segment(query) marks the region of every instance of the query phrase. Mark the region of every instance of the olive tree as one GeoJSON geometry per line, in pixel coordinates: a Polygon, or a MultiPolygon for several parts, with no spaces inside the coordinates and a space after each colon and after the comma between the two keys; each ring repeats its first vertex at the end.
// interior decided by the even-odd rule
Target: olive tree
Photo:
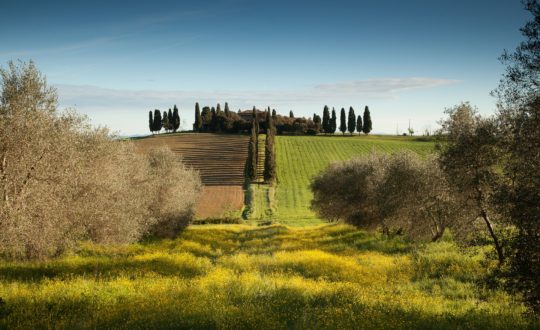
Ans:
{"type": "Polygon", "coordinates": [[[499,146],[498,141],[497,128],[493,119],[481,117],[469,103],[463,103],[446,110],[448,117],[441,122],[442,127],[439,133],[444,139],[439,148],[440,162],[442,168],[446,174],[449,182],[460,191],[462,201],[472,210],[470,217],[472,222],[479,220],[483,222],[488,233],[492,240],[500,265],[504,262],[505,257],[502,244],[495,228],[496,224],[501,221],[500,216],[494,207],[492,201],[497,187],[503,179],[500,169],[502,151],[499,146]]]}
{"type": "Polygon", "coordinates": [[[132,242],[151,232],[152,227],[166,220],[169,213],[155,210],[153,201],[164,193],[173,196],[177,203],[168,203],[168,211],[187,217],[193,208],[193,200],[198,194],[197,174],[191,171],[178,169],[177,164],[169,163],[173,176],[156,175],[153,158],[137,152],[132,142],[115,139],[105,128],[93,129],[88,123],[88,119],[73,112],[58,112],[57,107],[57,95],[55,90],[47,85],[45,79],[32,62],[18,64],[10,63],[7,68],[0,71],[0,255],[15,258],[42,258],[59,254],[83,239],[104,243],[125,243],[132,242]],[[159,188],[169,184],[172,176],[176,184],[190,191],[190,197],[159,188]]]}

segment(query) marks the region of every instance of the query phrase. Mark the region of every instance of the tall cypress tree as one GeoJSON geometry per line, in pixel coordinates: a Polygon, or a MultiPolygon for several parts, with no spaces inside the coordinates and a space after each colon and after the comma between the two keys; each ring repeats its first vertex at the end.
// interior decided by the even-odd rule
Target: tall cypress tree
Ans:
{"type": "Polygon", "coordinates": [[[271,114],[268,108],[267,117],[267,131],[265,143],[265,152],[264,175],[264,180],[267,182],[271,182],[274,180],[276,172],[275,165],[274,141],[275,133],[275,128],[271,114]]]}
{"type": "Polygon", "coordinates": [[[199,107],[199,102],[196,102],[195,105],[195,123],[193,123],[193,130],[199,132],[202,130],[202,125],[203,125],[201,113],[201,109],[199,107]]]}
{"type": "Polygon", "coordinates": [[[218,103],[216,108],[216,112],[218,115],[221,114],[221,107],[219,103],[218,103]]]}
{"type": "MultiPolygon", "coordinates": [[[[255,121],[255,125],[254,125],[256,132],[257,136],[259,133],[259,120],[256,108],[254,105],[252,112],[252,117],[255,121]]],[[[258,147],[258,141],[256,141],[257,145],[258,147]]]]}
{"type": "Polygon", "coordinates": [[[277,113],[275,109],[273,109],[272,112],[272,116],[275,122],[276,116],[277,118],[277,113]]]}
{"type": "Polygon", "coordinates": [[[363,130],[362,128],[363,133],[367,135],[368,134],[371,132],[372,128],[372,122],[369,109],[368,106],[366,106],[364,111],[363,118],[364,123],[363,124],[363,130]]]}
{"type": "Polygon", "coordinates": [[[155,109],[154,114],[154,124],[153,126],[155,131],[159,133],[162,127],[162,120],[161,111],[157,109],[155,109]]]}
{"type": "Polygon", "coordinates": [[[180,126],[180,120],[179,111],[176,105],[174,105],[172,119],[172,127],[175,133],[179,128],[180,126]]]}
{"type": "Polygon", "coordinates": [[[356,126],[356,116],[353,107],[351,106],[348,113],[348,121],[347,125],[348,131],[350,132],[351,136],[355,130],[356,126]]]}
{"type": "Polygon", "coordinates": [[[230,110],[227,102],[225,102],[224,111],[224,115],[227,117],[229,117],[230,113],[230,110]]]}
{"type": "Polygon", "coordinates": [[[152,111],[149,111],[149,129],[153,135],[154,129],[153,115],[152,111]]]}
{"type": "Polygon", "coordinates": [[[329,133],[330,131],[330,116],[329,109],[327,105],[324,106],[322,121],[322,129],[324,133],[329,133]]]}
{"type": "Polygon", "coordinates": [[[361,115],[358,115],[357,120],[356,129],[359,135],[361,133],[363,128],[362,119],[361,115]]]}
{"type": "Polygon", "coordinates": [[[345,110],[344,108],[341,109],[340,118],[340,126],[339,128],[342,133],[342,134],[346,134],[345,133],[347,129],[346,119],[345,110]]]}
{"type": "Polygon", "coordinates": [[[251,181],[255,181],[257,177],[257,162],[258,158],[257,143],[258,138],[256,129],[257,123],[255,118],[252,118],[252,124],[250,138],[248,146],[248,153],[247,166],[246,173],[251,181]]]}
{"type": "Polygon", "coordinates": [[[334,134],[337,128],[337,118],[336,113],[334,107],[332,110],[331,116],[329,129],[329,133],[334,134]]]}
{"type": "Polygon", "coordinates": [[[167,114],[168,122],[168,128],[166,128],[170,131],[173,130],[173,115],[172,110],[170,107],[167,114]]]}
{"type": "Polygon", "coordinates": [[[213,132],[217,131],[217,126],[218,120],[216,110],[213,106],[211,109],[211,119],[210,130],[213,132]]]}
{"type": "Polygon", "coordinates": [[[169,118],[168,115],[167,111],[163,111],[162,122],[162,126],[165,130],[167,133],[170,128],[169,118]]]}
{"type": "Polygon", "coordinates": [[[290,110],[289,115],[290,118],[294,118],[294,114],[292,110],[290,110]]]}

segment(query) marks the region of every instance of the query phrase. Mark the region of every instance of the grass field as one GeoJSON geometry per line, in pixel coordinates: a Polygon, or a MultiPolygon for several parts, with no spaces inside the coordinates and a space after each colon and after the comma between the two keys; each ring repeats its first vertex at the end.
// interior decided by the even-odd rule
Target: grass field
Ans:
{"type": "Polygon", "coordinates": [[[387,152],[392,152],[403,149],[409,149],[424,155],[434,149],[434,143],[413,137],[381,136],[276,136],[276,154],[278,185],[276,191],[276,216],[281,223],[292,225],[308,225],[322,223],[309,208],[312,194],[309,188],[310,180],[333,161],[346,160],[369,152],[373,150],[387,152]]]}
{"type": "Polygon", "coordinates": [[[482,250],[461,252],[449,241],[415,248],[396,239],[387,239],[343,225],[333,225],[293,228],[280,225],[259,228],[245,225],[220,225],[216,226],[192,226],[176,239],[121,246],[84,246],[75,253],[47,262],[4,262],[0,264],[0,328],[17,329],[21,328],[90,329],[113,328],[133,329],[142,328],[269,329],[284,328],[371,329],[387,328],[398,329],[514,329],[539,327],[522,316],[523,307],[510,296],[500,291],[479,286],[476,281],[489,274],[490,265],[485,261],[482,250]]]}

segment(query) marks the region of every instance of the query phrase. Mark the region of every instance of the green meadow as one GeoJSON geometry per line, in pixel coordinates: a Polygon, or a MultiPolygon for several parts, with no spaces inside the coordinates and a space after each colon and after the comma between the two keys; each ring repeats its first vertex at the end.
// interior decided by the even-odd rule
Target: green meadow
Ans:
{"type": "Polygon", "coordinates": [[[362,329],[486,329],[535,328],[540,325],[523,317],[524,307],[513,297],[499,290],[477,284],[495,267],[483,256],[489,249],[461,251],[449,241],[415,247],[397,238],[389,239],[344,225],[328,225],[299,228],[280,225],[257,227],[242,225],[207,225],[190,227],[176,239],[152,241],[124,246],[83,245],[74,253],[46,262],[3,262],[0,266],[0,328],[11,329],[96,329],[107,328],[140,329],[144,328],[263,329],[293,328],[362,329]]]}

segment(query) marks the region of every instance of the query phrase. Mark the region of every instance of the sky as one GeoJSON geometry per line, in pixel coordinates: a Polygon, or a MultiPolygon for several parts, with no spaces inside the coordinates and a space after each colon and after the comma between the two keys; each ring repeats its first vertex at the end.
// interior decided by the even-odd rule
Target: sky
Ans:
{"type": "Polygon", "coordinates": [[[184,1],[16,1],[0,0],[0,65],[4,67],[11,60],[34,61],[49,83],[58,89],[60,109],[72,108],[87,115],[94,125],[106,126],[121,135],[148,134],[148,111],[155,109],[167,110],[176,104],[180,110],[181,129],[191,129],[194,117],[194,105],[197,101],[203,106],[227,102],[232,110],[270,107],[285,115],[292,109],[296,116],[310,117],[315,113],[321,114],[325,105],[339,109],[353,107],[358,115],[369,105],[373,124],[373,133],[403,133],[410,123],[417,133],[436,129],[445,109],[466,100],[477,106],[480,113],[487,115],[495,112],[496,101],[489,93],[497,86],[505,67],[497,60],[504,49],[513,50],[522,39],[519,29],[530,17],[518,0],[433,0],[279,1],[218,0],[184,1]]]}

